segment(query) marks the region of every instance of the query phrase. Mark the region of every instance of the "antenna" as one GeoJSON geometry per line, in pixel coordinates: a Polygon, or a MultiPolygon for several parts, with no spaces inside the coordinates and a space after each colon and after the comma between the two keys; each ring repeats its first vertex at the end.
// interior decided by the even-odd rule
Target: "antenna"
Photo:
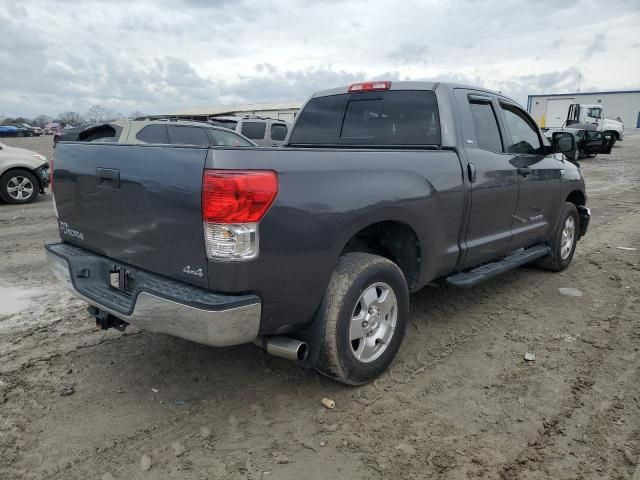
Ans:
{"type": "Polygon", "coordinates": [[[579,72],[578,80],[578,84],[577,93],[580,93],[581,79],[581,72],[579,72]]]}

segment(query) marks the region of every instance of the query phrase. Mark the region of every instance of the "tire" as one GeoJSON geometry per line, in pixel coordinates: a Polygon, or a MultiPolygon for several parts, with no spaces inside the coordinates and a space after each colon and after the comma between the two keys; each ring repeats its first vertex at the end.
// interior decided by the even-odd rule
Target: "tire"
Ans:
{"type": "Polygon", "coordinates": [[[536,261],[536,265],[543,269],[555,272],[559,272],[565,270],[571,262],[575,252],[578,238],[579,221],[577,209],[573,203],[565,202],[562,206],[558,221],[550,239],[546,244],[551,250],[549,255],[536,261]]]}
{"type": "Polygon", "coordinates": [[[325,299],[319,313],[324,324],[324,330],[317,370],[323,374],[340,382],[351,385],[362,385],[373,380],[387,369],[392,362],[403,340],[409,315],[409,293],[405,277],[397,265],[386,258],[372,254],[355,252],[343,255],[330,280],[325,299]]]}
{"type": "Polygon", "coordinates": [[[40,187],[37,179],[32,173],[26,170],[16,169],[5,173],[0,179],[0,196],[6,203],[13,204],[24,204],[32,202],[36,199],[40,187]]]}

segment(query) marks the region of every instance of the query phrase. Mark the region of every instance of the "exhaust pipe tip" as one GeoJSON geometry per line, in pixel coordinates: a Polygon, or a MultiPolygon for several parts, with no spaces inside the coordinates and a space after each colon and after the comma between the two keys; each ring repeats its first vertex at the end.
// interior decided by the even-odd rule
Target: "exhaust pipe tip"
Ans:
{"type": "Polygon", "coordinates": [[[271,336],[257,339],[255,343],[262,348],[266,350],[269,354],[293,361],[303,361],[307,359],[309,352],[309,347],[307,343],[302,341],[281,336],[271,336]]]}

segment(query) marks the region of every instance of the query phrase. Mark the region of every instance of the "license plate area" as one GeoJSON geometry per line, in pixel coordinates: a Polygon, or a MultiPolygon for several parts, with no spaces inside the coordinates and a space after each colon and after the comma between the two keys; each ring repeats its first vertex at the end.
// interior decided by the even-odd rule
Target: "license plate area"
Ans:
{"type": "Polygon", "coordinates": [[[135,271],[120,265],[112,264],[109,273],[109,286],[113,289],[130,296],[133,294],[136,286],[136,278],[135,271]]]}

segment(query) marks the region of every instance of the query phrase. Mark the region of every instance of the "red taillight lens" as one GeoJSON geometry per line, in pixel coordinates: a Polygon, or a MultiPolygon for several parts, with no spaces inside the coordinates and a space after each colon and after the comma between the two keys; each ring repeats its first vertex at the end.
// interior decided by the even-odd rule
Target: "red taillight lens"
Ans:
{"type": "Polygon", "coordinates": [[[269,171],[205,170],[203,176],[202,199],[202,218],[206,222],[225,224],[258,222],[268,210],[276,196],[278,191],[278,178],[276,172],[269,171]]]}
{"type": "Polygon", "coordinates": [[[376,91],[379,90],[386,90],[390,89],[391,85],[391,81],[378,81],[376,82],[364,82],[350,85],[348,89],[349,92],[376,91]]]}

